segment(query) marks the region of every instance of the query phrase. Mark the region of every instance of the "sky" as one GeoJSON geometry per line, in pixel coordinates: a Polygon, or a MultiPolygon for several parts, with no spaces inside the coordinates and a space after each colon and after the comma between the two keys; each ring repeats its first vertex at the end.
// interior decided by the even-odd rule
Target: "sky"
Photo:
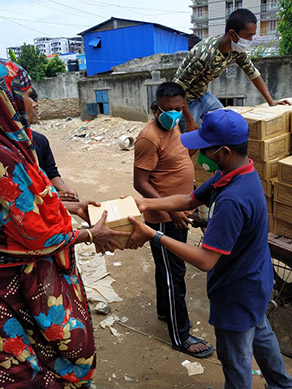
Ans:
{"type": "Polygon", "coordinates": [[[24,42],[28,44],[33,44],[33,39],[37,37],[72,37],[89,28],[105,21],[113,16],[113,17],[158,23],[184,32],[191,33],[192,26],[190,21],[192,12],[191,6],[192,0],[146,0],[142,1],[136,0],[28,0],[0,0],[0,57],[6,58],[6,47],[22,45],[24,42]]]}

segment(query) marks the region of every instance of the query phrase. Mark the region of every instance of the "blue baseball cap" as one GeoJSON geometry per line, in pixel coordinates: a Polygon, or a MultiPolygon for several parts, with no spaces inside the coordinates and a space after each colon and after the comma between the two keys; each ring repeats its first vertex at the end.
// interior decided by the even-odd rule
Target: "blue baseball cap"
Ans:
{"type": "Polygon", "coordinates": [[[229,145],[236,145],[244,143],[248,141],[248,137],[249,129],[248,124],[244,118],[238,113],[229,109],[220,109],[208,113],[204,115],[199,129],[185,133],[181,135],[181,141],[184,146],[189,149],[202,149],[214,146],[229,145]]]}

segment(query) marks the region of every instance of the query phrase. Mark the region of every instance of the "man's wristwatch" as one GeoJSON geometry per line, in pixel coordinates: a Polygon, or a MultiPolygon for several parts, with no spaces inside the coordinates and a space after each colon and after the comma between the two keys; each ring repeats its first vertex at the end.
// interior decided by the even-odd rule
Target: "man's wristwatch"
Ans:
{"type": "Polygon", "coordinates": [[[152,244],[157,247],[161,247],[161,245],[160,241],[162,237],[164,234],[163,232],[159,231],[157,231],[155,235],[151,241],[152,244]]]}

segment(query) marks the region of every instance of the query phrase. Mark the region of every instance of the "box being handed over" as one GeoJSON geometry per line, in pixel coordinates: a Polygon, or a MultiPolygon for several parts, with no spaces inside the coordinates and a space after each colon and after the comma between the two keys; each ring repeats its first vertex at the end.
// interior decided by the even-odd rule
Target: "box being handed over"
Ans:
{"type": "MultiPolygon", "coordinates": [[[[126,231],[132,233],[133,229],[133,224],[128,220],[128,216],[132,216],[138,221],[142,222],[142,216],[132,196],[129,196],[123,199],[118,199],[101,202],[101,206],[97,207],[93,205],[88,205],[88,211],[91,225],[95,224],[99,221],[102,216],[104,210],[108,211],[106,222],[107,227],[113,230],[126,231]]],[[[127,242],[129,237],[127,236],[115,236],[114,238],[120,243],[124,246],[127,242]]]]}

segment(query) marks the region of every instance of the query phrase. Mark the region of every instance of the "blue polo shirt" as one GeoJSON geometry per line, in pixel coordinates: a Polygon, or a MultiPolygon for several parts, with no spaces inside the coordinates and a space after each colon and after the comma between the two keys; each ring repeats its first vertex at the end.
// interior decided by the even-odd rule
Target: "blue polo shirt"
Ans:
{"type": "Polygon", "coordinates": [[[273,271],[269,247],[267,242],[268,232],[268,220],[266,200],[260,180],[251,160],[249,164],[240,168],[236,169],[224,176],[219,172],[191,194],[193,197],[205,203],[209,208],[209,214],[208,225],[203,240],[202,247],[222,254],[213,268],[207,274],[207,290],[210,301],[210,314],[209,323],[218,328],[240,331],[246,330],[257,325],[265,314],[271,294],[273,285],[273,271]]]}

